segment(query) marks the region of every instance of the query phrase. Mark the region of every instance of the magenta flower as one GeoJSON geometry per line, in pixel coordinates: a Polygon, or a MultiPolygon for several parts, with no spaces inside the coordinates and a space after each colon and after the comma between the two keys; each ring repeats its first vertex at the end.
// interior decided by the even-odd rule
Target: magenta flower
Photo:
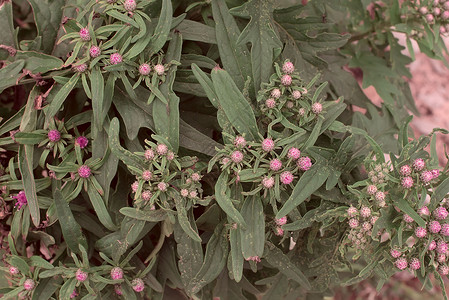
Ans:
{"type": "Polygon", "coordinates": [[[14,207],[18,207],[18,209],[21,209],[23,206],[27,204],[27,199],[24,191],[20,191],[16,196],[12,196],[12,198],[16,199],[17,201],[14,207]]]}
{"type": "Polygon", "coordinates": [[[82,149],[84,149],[88,144],[88,139],[84,136],[80,136],[76,138],[75,143],[77,145],[82,149]]]}

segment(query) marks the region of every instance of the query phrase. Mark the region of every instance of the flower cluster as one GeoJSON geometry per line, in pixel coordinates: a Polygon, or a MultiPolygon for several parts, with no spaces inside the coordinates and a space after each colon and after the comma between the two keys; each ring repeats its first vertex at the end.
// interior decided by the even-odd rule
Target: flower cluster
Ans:
{"type": "Polygon", "coordinates": [[[440,24],[439,31],[441,34],[445,34],[449,32],[449,2],[445,0],[433,0],[427,1],[419,0],[415,0],[413,4],[414,4],[414,8],[419,15],[424,18],[427,23],[432,24],[440,24]]]}

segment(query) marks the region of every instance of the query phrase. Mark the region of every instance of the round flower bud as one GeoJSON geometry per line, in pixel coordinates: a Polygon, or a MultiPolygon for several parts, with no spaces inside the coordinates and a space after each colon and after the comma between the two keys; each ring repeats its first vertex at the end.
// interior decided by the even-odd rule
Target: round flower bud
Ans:
{"type": "Polygon", "coordinates": [[[90,167],[86,165],[83,165],[78,168],[78,173],[81,178],[87,178],[91,176],[91,171],[90,167]]]}
{"type": "Polygon", "coordinates": [[[151,180],[153,176],[152,172],[148,170],[144,170],[142,173],[142,179],[146,180],[144,181],[149,181],[151,180]]]}
{"type": "Polygon", "coordinates": [[[428,215],[426,216],[430,215],[430,212],[427,206],[423,206],[423,207],[419,209],[419,214],[422,215],[428,215]]]}
{"type": "Polygon", "coordinates": [[[152,192],[150,190],[146,190],[142,192],[141,196],[144,201],[148,201],[150,200],[152,196],[152,192]]]}
{"type": "Polygon", "coordinates": [[[284,234],[284,230],[280,227],[276,227],[275,230],[275,234],[278,236],[283,236],[284,234]]]}
{"type": "Polygon", "coordinates": [[[281,91],[277,88],[273,89],[271,92],[271,96],[276,99],[279,99],[281,95],[281,91]]]}
{"type": "Polygon", "coordinates": [[[144,154],[145,159],[149,161],[153,159],[154,159],[155,155],[154,151],[151,149],[147,149],[144,154]]]}
{"type": "Polygon", "coordinates": [[[359,221],[357,219],[353,218],[349,220],[349,224],[350,228],[357,228],[359,225],[359,221]]]}
{"type": "Polygon", "coordinates": [[[157,186],[160,191],[163,192],[167,191],[168,185],[168,184],[164,182],[159,182],[157,186]]]}
{"type": "Polygon", "coordinates": [[[270,169],[273,171],[279,171],[282,167],[282,162],[278,159],[274,159],[270,161],[270,169]]]}
{"type": "Polygon", "coordinates": [[[286,106],[288,109],[292,109],[294,107],[294,103],[292,101],[288,101],[287,103],[286,101],[286,106]]]}
{"type": "Polygon", "coordinates": [[[9,268],[9,272],[11,275],[15,275],[19,273],[19,272],[18,268],[14,267],[15,266],[10,266],[9,268]]]}
{"type": "Polygon", "coordinates": [[[430,251],[435,250],[437,246],[436,242],[433,240],[429,243],[428,250],[430,251]]]}
{"type": "Polygon", "coordinates": [[[425,167],[425,163],[423,159],[419,158],[417,159],[415,159],[413,163],[413,167],[416,171],[420,171],[424,169],[425,167]]]}
{"type": "Polygon", "coordinates": [[[269,152],[273,150],[274,150],[275,144],[273,140],[269,138],[267,138],[262,141],[262,148],[265,152],[269,152]]]}
{"type": "Polygon", "coordinates": [[[181,188],[180,193],[182,197],[186,197],[190,194],[189,193],[187,189],[182,189],[181,188]]]}
{"type": "Polygon", "coordinates": [[[262,184],[264,188],[269,189],[273,187],[275,183],[275,181],[273,177],[264,177],[262,180],[262,184]]]}
{"type": "Polygon", "coordinates": [[[380,202],[385,200],[385,193],[381,191],[378,191],[375,195],[375,199],[380,202]]]}
{"type": "Polygon", "coordinates": [[[50,130],[47,135],[50,141],[53,142],[57,142],[61,139],[61,135],[59,131],[55,129],[54,130],[50,130]]]}
{"type": "Polygon", "coordinates": [[[226,165],[227,164],[231,161],[230,158],[226,157],[225,157],[223,158],[222,158],[220,162],[222,165],[226,165]]]}
{"type": "Polygon", "coordinates": [[[441,13],[441,9],[437,7],[435,9],[434,7],[433,14],[435,17],[440,15],[441,13]]]}
{"type": "Polygon", "coordinates": [[[157,74],[157,75],[161,76],[164,75],[165,71],[165,67],[161,64],[158,64],[154,66],[154,69],[157,74]]]}
{"type": "Polygon", "coordinates": [[[123,295],[123,292],[120,284],[115,284],[114,286],[114,290],[116,294],[116,295],[120,296],[123,295]]]}
{"type": "Polygon", "coordinates": [[[419,238],[424,238],[427,234],[427,230],[425,228],[421,227],[417,227],[415,230],[415,235],[419,238]]]}
{"type": "Polygon", "coordinates": [[[447,11],[445,11],[441,14],[441,18],[444,20],[448,20],[449,18],[449,11],[445,10],[447,11]]]}
{"type": "Polygon", "coordinates": [[[370,195],[374,195],[377,191],[377,187],[374,185],[369,185],[367,188],[367,193],[370,195]]]}
{"type": "Polygon", "coordinates": [[[370,220],[371,224],[374,225],[376,221],[377,221],[379,217],[377,216],[372,216],[370,220]]]}
{"type": "Polygon", "coordinates": [[[297,100],[301,98],[301,92],[297,90],[296,90],[292,92],[292,95],[295,100],[297,100]]]}
{"type": "Polygon", "coordinates": [[[428,11],[427,7],[421,7],[420,6],[419,11],[422,15],[426,15],[428,12],[428,11]]]}
{"type": "Polygon", "coordinates": [[[231,156],[231,160],[235,163],[239,163],[243,161],[243,153],[237,150],[237,151],[232,152],[231,156]]]}
{"type": "Polygon", "coordinates": [[[112,268],[110,273],[112,280],[118,280],[122,279],[124,274],[123,270],[119,267],[115,267],[113,268],[112,268]]]}
{"type": "Polygon", "coordinates": [[[195,182],[199,182],[201,180],[201,176],[200,174],[195,172],[195,174],[194,172],[191,176],[192,181],[195,182]]]}
{"type": "Polygon", "coordinates": [[[311,159],[309,157],[305,156],[306,157],[300,157],[297,161],[297,165],[301,171],[306,171],[310,169],[312,165],[311,159]]]}
{"type": "Polygon", "coordinates": [[[196,190],[191,191],[189,193],[189,197],[192,198],[197,198],[198,194],[196,190]]]}
{"type": "Polygon", "coordinates": [[[393,258],[397,258],[401,256],[401,252],[395,249],[392,249],[390,250],[390,254],[393,258]]]}
{"type": "Polygon", "coordinates": [[[437,259],[438,262],[440,263],[444,263],[446,260],[446,255],[444,254],[438,254],[437,259]]]}
{"type": "Polygon", "coordinates": [[[87,64],[83,63],[81,64],[75,65],[73,66],[73,70],[78,73],[83,73],[88,69],[87,64]]]}
{"type": "Polygon", "coordinates": [[[238,137],[235,137],[234,142],[233,141],[235,147],[239,148],[243,148],[245,147],[247,143],[244,137],[240,136],[236,136],[238,137]]]}
{"type": "Polygon", "coordinates": [[[144,289],[144,283],[142,279],[140,278],[134,278],[131,283],[132,287],[135,292],[142,292],[144,289]]]}
{"type": "Polygon", "coordinates": [[[398,258],[395,263],[395,265],[398,269],[403,270],[407,268],[408,266],[407,260],[404,258],[398,258]]]}
{"type": "Polygon", "coordinates": [[[285,225],[287,222],[287,217],[285,216],[279,219],[275,219],[275,223],[279,226],[285,225]]]}
{"type": "Polygon", "coordinates": [[[369,231],[372,227],[371,223],[369,222],[363,222],[362,225],[362,230],[366,232],[367,231],[369,231]]]}
{"type": "Polygon", "coordinates": [[[413,186],[414,183],[412,177],[408,176],[403,178],[402,179],[401,184],[404,188],[409,189],[413,186]]]}
{"type": "Polygon", "coordinates": [[[420,265],[421,266],[420,262],[417,258],[413,258],[410,263],[410,267],[412,270],[416,270],[420,269],[420,265]]]}
{"type": "Polygon", "coordinates": [[[78,295],[77,290],[76,292],[76,287],[71,294],[70,297],[70,299],[73,299],[77,297],[78,295]]]}
{"type": "Polygon", "coordinates": [[[172,161],[175,157],[175,155],[173,151],[170,150],[168,151],[166,156],[167,160],[172,161]]]}
{"type": "Polygon", "coordinates": [[[282,69],[285,74],[289,74],[293,73],[295,69],[293,63],[289,61],[286,61],[283,65],[282,69]]]}
{"type": "Polygon", "coordinates": [[[434,16],[431,14],[427,14],[425,17],[427,22],[430,23],[432,23],[434,20],[434,16]]]}
{"type": "Polygon", "coordinates": [[[122,62],[122,56],[118,53],[114,53],[110,55],[110,63],[114,65],[117,64],[118,64],[122,62]]]}
{"type": "Polygon", "coordinates": [[[446,223],[442,225],[441,231],[440,233],[444,236],[449,236],[449,224],[446,224],[446,223]]]}
{"type": "Polygon", "coordinates": [[[125,0],[124,4],[123,5],[124,9],[128,11],[129,12],[131,12],[135,10],[137,6],[136,0],[125,0]]]}
{"type": "Polygon", "coordinates": [[[441,206],[434,210],[433,214],[435,218],[439,220],[443,220],[447,218],[448,214],[448,212],[445,207],[443,207],[441,206]]]}
{"type": "Polygon", "coordinates": [[[436,249],[437,253],[441,254],[445,254],[447,252],[448,248],[448,244],[445,242],[441,240],[439,241],[438,241],[436,249]]]}
{"type": "Polygon", "coordinates": [[[139,71],[140,75],[145,76],[149,75],[151,71],[151,68],[149,64],[144,63],[139,66],[139,71]]]}
{"type": "Polygon", "coordinates": [[[407,223],[411,223],[414,222],[413,218],[411,218],[408,214],[404,214],[403,216],[403,220],[407,223]]]}
{"type": "Polygon", "coordinates": [[[305,109],[304,108],[300,108],[298,111],[298,115],[301,117],[305,115],[305,109]]]}
{"type": "Polygon", "coordinates": [[[411,174],[412,170],[410,166],[408,165],[403,165],[402,167],[401,165],[399,172],[401,176],[409,176],[411,174]]]}
{"type": "Polygon", "coordinates": [[[318,115],[319,114],[322,112],[322,104],[317,102],[315,103],[313,103],[312,106],[312,111],[313,113],[318,115]]]}
{"type": "Polygon", "coordinates": [[[449,274],[449,267],[448,267],[445,265],[440,265],[438,269],[438,272],[442,275],[444,276],[449,274]]]}
{"type": "Polygon", "coordinates": [[[432,179],[435,179],[439,177],[440,171],[441,170],[436,169],[432,169],[434,170],[431,170],[432,175],[432,179]]]}
{"type": "Polygon", "coordinates": [[[82,149],[84,149],[88,144],[88,139],[84,136],[80,136],[76,138],[75,143],[77,145],[82,149]]]}
{"type": "Polygon", "coordinates": [[[285,86],[290,86],[292,82],[292,80],[291,76],[286,74],[287,75],[283,75],[281,78],[281,84],[285,86]]]}
{"type": "Polygon", "coordinates": [[[76,272],[75,276],[77,280],[81,282],[85,281],[88,277],[88,276],[87,272],[85,272],[80,269],[79,268],[76,272]]]}
{"type": "Polygon", "coordinates": [[[159,155],[163,155],[167,154],[168,150],[168,147],[164,144],[158,144],[156,150],[159,155]]]}
{"type": "Polygon", "coordinates": [[[365,207],[365,206],[361,208],[360,213],[362,217],[367,218],[371,216],[371,209],[369,207],[365,207]]]}
{"type": "Polygon", "coordinates": [[[357,208],[356,208],[352,206],[350,206],[347,211],[347,213],[349,217],[353,217],[357,215],[358,211],[357,208]]]}
{"type": "Polygon", "coordinates": [[[82,28],[79,32],[79,34],[80,38],[84,41],[90,41],[91,39],[91,37],[88,29],[86,28],[82,28]]]}
{"type": "Polygon", "coordinates": [[[428,184],[433,178],[432,172],[430,171],[425,171],[421,173],[420,177],[421,181],[425,184],[428,184]]]}
{"type": "Polygon", "coordinates": [[[135,192],[133,193],[137,192],[139,184],[138,180],[137,182],[136,180],[131,186],[132,192],[135,192]]]}
{"type": "Polygon", "coordinates": [[[101,51],[100,47],[96,46],[91,46],[90,50],[89,51],[90,56],[93,58],[94,58],[98,57],[101,53],[101,51]]]}
{"type": "Polygon", "coordinates": [[[265,106],[266,104],[267,108],[272,109],[276,107],[276,101],[272,98],[267,99],[265,102],[265,106]]]}
{"type": "Polygon", "coordinates": [[[439,222],[437,221],[431,221],[429,224],[429,231],[432,233],[436,233],[440,232],[441,228],[441,226],[439,222]]]}
{"type": "Polygon", "coordinates": [[[294,178],[294,177],[291,172],[287,171],[286,171],[280,174],[280,181],[284,184],[286,185],[291,184],[294,178]]]}
{"type": "Polygon", "coordinates": [[[28,291],[34,289],[35,285],[35,281],[32,279],[26,279],[23,285],[24,289],[28,291]]]}
{"type": "Polygon", "coordinates": [[[299,159],[300,158],[300,154],[301,154],[300,150],[294,147],[293,147],[288,150],[288,158],[295,160],[299,159]]]}

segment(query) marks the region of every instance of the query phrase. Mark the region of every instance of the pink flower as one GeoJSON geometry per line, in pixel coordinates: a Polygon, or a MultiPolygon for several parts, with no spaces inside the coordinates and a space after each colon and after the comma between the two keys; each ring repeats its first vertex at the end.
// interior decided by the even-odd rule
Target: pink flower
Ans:
{"type": "Polygon", "coordinates": [[[80,136],[76,138],[75,143],[77,145],[82,149],[83,149],[87,146],[89,141],[88,140],[85,136],[80,136]]]}
{"type": "Polygon", "coordinates": [[[114,65],[117,64],[121,63],[123,59],[122,60],[122,56],[118,53],[114,53],[110,55],[110,63],[114,65]]]}
{"type": "Polygon", "coordinates": [[[438,269],[438,272],[442,275],[444,276],[449,274],[449,268],[445,265],[440,265],[438,269]]]}
{"type": "Polygon", "coordinates": [[[197,190],[193,190],[189,192],[189,197],[192,198],[197,198],[198,194],[197,190]]]}
{"type": "Polygon", "coordinates": [[[437,245],[436,249],[437,253],[441,254],[445,254],[447,252],[448,248],[448,244],[445,242],[441,240],[437,242],[437,245]]]}
{"type": "Polygon", "coordinates": [[[110,273],[112,280],[118,280],[122,279],[124,274],[123,270],[119,267],[115,267],[113,268],[112,268],[110,273]]]}
{"type": "Polygon", "coordinates": [[[145,159],[149,161],[153,159],[154,159],[155,155],[154,151],[151,149],[147,149],[144,154],[145,159]]]}
{"type": "Polygon", "coordinates": [[[18,268],[14,267],[15,266],[10,266],[9,268],[9,272],[11,275],[15,275],[19,273],[19,272],[18,268]]]}
{"type": "Polygon", "coordinates": [[[172,161],[175,157],[175,155],[173,151],[169,150],[166,155],[166,157],[168,161],[172,161]]]}
{"type": "Polygon", "coordinates": [[[294,147],[291,147],[288,151],[288,158],[295,160],[299,159],[301,153],[299,149],[294,147]]]}
{"type": "Polygon", "coordinates": [[[433,175],[431,171],[425,171],[421,173],[420,177],[421,181],[425,184],[427,184],[433,179],[433,175]]]}
{"type": "Polygon", "coordinates": [[[154,69],[157,74],[157,75],[161,76],[164,75],[165,71],[165,67],[161,64],[158,64],[154,66],[154,69]]]}
{"type": "Polygon", "coordinates": [[[280,227],[276,227],[275,230],[275,234],[278,236],[283,236],[284,234],[284,230],[280,227]]]}
{"type": "Polygon", "coordinates": [[[427,22],[430,23],[432,23],[434,20],[434,16],[431,14],[427,14],[425,17],[427,22]]]}
{"type": "Polygon", "coordinates": [[[273,187],[275,183],[275,181],[273,177],[264,177],[262,180],[262,184],[264,188],[269,189],[273,187]]]}
{"type": "Polygon", "coordinates": [[[61,135],[59,131],[55,129],[54,130],[50,130],[47,135],[50,141],[53,142],[57,142],[61,139],[61,135]]]}
{"type": "Polygon", "coordinates": [[[194,172],[191,176],[192,181],[195,182],[199,182],[201,180],[201,176],[200,174],[195,172],[195,174],[194,172]]]}
{"type": "Polygon", "coordinates": [[[231,160],[235,163],[239,163],[243,161],[243,153],[237,150],[233,152],[232,152],[231,156],[231,160]]]}
{"type": "Polygon", "coordinates": [[[291,76],[286,74],[287,75],[283,75],[281,78],[281,84],[285,86],[290,86],[292,82],[292,80],[291,76]]]}
{"type": "Polygon", "coordinates": [[[410,166],[408,165],[403,165],[402,167],[401,165],[399,172],[401,176],[409,176],[411,174],[412,170],[410,166]]]}
{"type": "Polygon", "coordinates": [[[423,206],[423,207],[419,209],[419,214],[422,215],[430,215],[430,212],[427,206],[423,206]]]}
{"type": "Polygon", "coordinates": [[[312,106],[312,112],[315,114],[320,114],[322,111],[322,104],[317,102],[315,103],[313,103],[312,106]]]}
{"type": "Polygon", "coordinates": [[[24,289],[28,291],[34,289],[35,285],[35,283],[33,279],[26,279],[23,285],[24,289]]]}
{"type": "Polygon", "coordinates": [[[149,64],[144,63],[139,66],[139,72],[142,76],[146,76],[150,74],[151,70],[151,68],[149,64]]]}
{"type": "Polygon", "coordinates": [[[357,219],[353,218],[349,220],[349,224],[350,228],[357,228],[359,225],[359,221],[357,219]]]}
{"type": "Polygon", "coordinates": [[[385,193],[381,191],[378,191],[375,195],[375,199],[380,202],[385,200],[385,193]]]}
{"type": "Polygon", "coordinates": [[[114,286],[114,290],[116,294],[116,295],[120,296],[123,295],[123,292],[120,284],[115,284],[114,286]]]}
{"type": "Polygon", "coordinates": [[[440,206],[433,212],[433,216],[434,215],[436,219],[441,220],[442,220],[446,219],[448,215],[448,211],[444,207],[440,206]]]}
{"type": "Polygon", "coordinates": [[[271,95],[273,98],[278,99],[279,99],[281,95],[281,91],[278,89],[276,88],[272,90],[271,95]]]}
{"type": "Polygon", "coordinates": [[[187,189],[182,189],[181,188],[180,193],[182,197],[186,197],[190,194],[189,193],[187,189]]]}
{"type": "Polygon", "coordinates": [[[262,141],[262,148],[265,152],[269,152],[273,150],[275,146],[275,144],[273,140],[269,138],[267,138],[262,141]]]}
{"type": "Polygon", "coordinates": [[[132,287],[135,292],[142,292],[144,290],[145,286],[143,280],[140,278],[134,278],[131,283],[132,287]]]}
{"type": "Polygon", "coordinates": [[[395,263],[395,265],[398,269],[403,270],[407,268],[408,264],[406,259],[404,258],[398,258],[395,263]]]}
{"type": "Polygon", "coordinates": [[[362,227],[363,231],[369,231],[372,227],[371,223],[369,222],[364,222],[363,224],[362,222],[362,227]]]}
{"type": "Polygon", "coordinates": [[[285,216],[279,219],[275,219],[275,223],[280,226],[285,225],[287,222],[287,216],[285,216]]]}
{"type": "Polygon", "coordinates": [[[290,74],[294,72],[295,68],[292,62],[288,61],[286,61],[283,65],[282,69],[285,74],[290,74]]]}
{"type": "Polygon", "coordinates": [[[297,165],[301,171],[306,171],[310,169],[312,165],[311,159],[309,157],[305,156],[304,157],[300,157],[297,161],[297,165]]]}
{"type": "Polygon", "coordinates": [[[397,258],[401,256],[401,252],[395,249],[392,249],[390,250],[390,254],[393,258],[397,258]]]}
{"type": "Polygon", "coordinates": [[[413,167],[416,171],[420,171],[424,169],[425,167],[425,163],[423,159],[419,158],[417,160],[416,158],[414,162],[413,163],[413,167]]]}
{"type": "Polygon", "coordinates": [[[273,171],[279,171],[282,167],[282,162],[278,159],[274,159],[270,161],[270,169],[273,171]]]}
{"type": "Polygon", "coordinates": [[[419,10],[419,12],[423,15],[427,14],[428,12],[428,11],[427,7],[420,7],[419,10]]]}
{"type": "Polygon", "coordinates": [[[280,181],[284,184],[286,185],[291,184],[294,178],[294,177],[291,172],[287,171],[286,171],[280,174],[280,181]]]}
{"type": "Polygon", "coordinates": [[[429,231],[432,233],[437,233],[441,230],[441,226],[439,222],[437,221],[431,221],[429,225],[429,231]]]}
{"type": "Polygon", "coordinates": [[[70,297],[72,299],[76,298],[78,296],[78,292],[77,294],[76,287],[71,294],[70,297]]]}
{"type": "Polygon", "coordinates": [[[440,233],[444,236],[449,236],[449,224],[446,224],[446,223],[442,225],[441,231],[440,233]]]}
{"type": "Polygon", "coordinates": [[[16,207],[20,210],[23,206],[27,204],[27,199],[24,191],[20,191],[16,196],[12,196],[12,198],[16,199],[17,201],[14,207],[16,207]]]}
{"type": "Polygon", "coordinates": [[[146,190],[142,192],[141,196],[144,201],[148,201],[150,200],[152,196],[152,192],[150,190],[146,190]]]}
{"type": "Polygon", "coordinates": [[[374,195],[377,191],[377,187],[374,185],[369,185],[367,188],[367,193],[370,195],[374,195]]]}
{"type": "Polygon", "coordinates": [[[300,108],[298,111],[299,116],[301,117],[305,115],[305,109],[304,108],[300,108]]]}
{"type": "Polygon", "coordinates": [[[80,73],[82,73],[86,71],[88,67],[87,68],[87,64],[83,63],[82,64],[74,65],[73,68],[74,71],[80,73]]]}
{"type": "Polygon", "coordinates": [[[365,207],[362,207],[360,212],[362,217],[367,218],[371,216],[371,209],[369,207],[363,206],[365,207]]]}
{"type": "Polygon", "coordinates": [[[374,225],[376,221],[377,221],[379,217],[377,216],[372,216],[370,220],[371,224],[374,225]]]}
{"type": "Polygon", "coordinates": [[[350,206],[347,211],[347,213],[349,217],[353,217],[357,215],[358,211],[357,208],[356,208],[352,206],[350,206]]]}
{"type": "Polygon", "coordinates": [[[77,280],[81,282],[85,281],[88,277],[88,274],[80,269],[79,268],[76,272],[75,276],[77,280]]]}
{"type": "Polygon", "coordinates": [[[159,182],[157,186],[158,188],[161,192],[165,192],[167,190],[168,186],[168,184],[164,182],[159,182]]]}
{"type": "Polygon", "coordinates": [[[131,12],[135,10],[137,6],[137,4],[135,0],[125,0],[124,4],[123,5],[125,10],[128,10],[126,11],[131,12]]]}
{"type": "Polygon", "coordinates": [[[84,41],[90,41],[91,39],[91,37],[89,31],[86,26],[86,28],[82,28],[79,32],[79,34],[80,38],[84,41]]]}
{"type": "Polygon", "coordinates": [[[441,170],[435,169],[431,170],[431,171],[433,179],[435,179],[439,177],[440,171],[441,170]]]}
{"type": "Polygon", "coordinates": [[[96,58],[97,57],[101,54],[101,50],[100,47],[96,46],[92,46],[89,51],[89,53],[92,58],[96,58]]]}
{"type": "Polygon", "coordinates": [[[433,240],[429,243],[428,250],[430,251],[435,250],[437,246],[436,242],[433,240]]]}
{"type": "Polygon", "coordinates": [[[267,108],[272,109],[276,106],[276,101],[272,98],[267,99],[265,102],[265,106],[266,104],[267,108]]]}
{"type": "Polygon", "coordinates": [[[410,263],[410,267],[412,270],[416,270],[420,269],[420,262],[417,258],[413,258],[410,263]]]}
{"type": "Polygon", "coordinates": [[[413,217],[412,219],[409,215],[405,214],[404,213],[403,218],[406,223],[410,223],[414,222],[413,217]]]}
{"type": "Polygon", "coordinates": [[[156,150],[159,155],[163,155],[167,154],[168,150],[168,147],[164,144],[158,144],[156,150]]]}
{"type": "Polygon", "coordinates": [[[442,19],[445,20],[449,19],[449,10],[448,12],[447,10],[443,12],[441,16],[442,19]]]}
{"type": "Polygon", "coordinates": [[[402,179],[401,183],[404,188],[409,189],[413,186],[414,181],[413,181],[412,177],[408,176],[402,179]]]}
{"type": "Polygon", "coordinates": [[[243,148],[245,147],[247,143],[244,137],[242,136],[236,136],[233,143],[235,147],[239,148],[243,148]]]}
{"type": "Polygon", "coordinates": [[[81,178],[87,178],[91,176],[91,171],[90,167],[86,165],[83,165],[78,168],[78,173],[81,178]]]}
{"type": "Polygon", "coordinates": [[[446,255],[444,254],[438,254],[437,258],[438,262],[443,263],[446,261],[446,255]]]}
{"type": "Polygon", "coordinates": [[[139,184],[138,180],[137,182],[136,180],[131,186],[131,188],[134,193],[137,192],[139,184]]]}
{"type": "Polygon", "coordinates": [[[149,170],[144,170],[142,173],[142,179],[144,179],[146,181],[150,181],[152,179],[153,175],[151,171],[149,170]]]}
{"type": "Polygon", "coordinates": [[[301,92],[297,90],[293,91],[292,95],[295,100],[297,100],[301,98],[301,92]]]}
{"type": "Polygon", "coordinates": [[[425,228],[421,227],[417,227],[415,230],[415,234],[418,238],[422,238],[426,236],[427,234],[427,230],[425,228]]]}

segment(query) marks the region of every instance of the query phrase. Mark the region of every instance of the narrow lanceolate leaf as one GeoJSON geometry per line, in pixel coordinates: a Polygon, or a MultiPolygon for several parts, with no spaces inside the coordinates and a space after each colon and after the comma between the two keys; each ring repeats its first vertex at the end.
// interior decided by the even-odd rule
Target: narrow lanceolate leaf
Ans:
{"type": "Polygon", "coordinates": [[[239,212],[234,206],[228,194],[229,189],[228,184],[228,173],[222,172],[217,180],[215,187],[215,195],[217,202],[221,208],[228,216],[230,218],[236,222],[241,226],[246,227],[246,223],[242,216],[239,212]]]}
{"type": "Polygon", "coordinates": [[[145,211],[130,207],[124,207],[120,209],[120,213],[131,218],[132,218],[149,222],[159,222],[164,220],[167,219],[167,213],[163,210],[153,210],[145,211]]]}
{"type": "Polygon", "coordinates": [[[212,70],[212,81],[221,107],[224,111],[231,124],[236,128],[239,133],[244,134],[246,139],[250,141],[255,141],[259,139],[257,124],[253,110],[250,105],[231,78],[231,76],[225,70],[212,70]]]}
{"type": "Polygon", "coordinates": [[[103,123],[104,119],[102,118],[103,114],[102,114],[104,94],[104,79],[102,75],[99,67],[97,67],[92,70],[90,78],[91,83],[92,99],[92,105],[94,122],[98,131],[103,127],[103,123]]]}
{"type": "Polygon", "coordinates": [[[192,279],[186,289],[190,295],[196,294],[198,292],[206,285],[216,279],[221,272],[225,265],[227,260],[228,250],[228,246],[227,235],[226,233],[227,229],[221,222],[216,228],[214,233],[210,239],[206,247],[206,251],[204,261],[201,268],[198,272],[192,279]]]}
{"type": "Polygon", "coordinates": [[[40,219],[39,205],[38,202],[36,188],[33,171],[33,162],[34,146],[30,145],[21,145],[19,148],[18,158],[19,156],[19,169],[22,176],[22,180],[26,197],[30,212],[31,217],[34,225],[39,227],[40,219]]]}
{"type": "Polygon", "coordinates": [[[125,149],[120,145],[119,138],[119,121],[116,117],[110,122],[109,133],[109,145],[112,153],[126,164],[132,166],[136,168],[140,168],[141,161],[136,155],[125,149]]]}
{"type": "Polygon", "coordinates": [[[403,212],[410,216],[414,221],[418,223],[418,225],[425,228],[426,227],[426,223],[410,205],[407,201],[406,199],[402,198],[395,202],[395,205],[403,212]]]}
{"type": "Polygon", "coordinates": [[[193,228],[191,223],[187,216],[187,211],[182,200],[179,196],[175,194],[174,200],[175,200],[176,209],[178,214],[178,221],[180,225],[187,235],[194,240],[198,242],[201,242],[202,240],[198,234],[198,232],[193,228]]]}
{"type": "Polygon", "coordinates": [[[246,221],[247,227],[241,230],[241,245],[243,257],[247,259],[254,256],[261,257],[263,253],[264,249],[265,239],[265,217],[263,211],[263,206],[259,197],[255,196],[250,196],[245,199],[241,212],[242,216],[246,221]]]}
{"type": "Polygon", "coordinates": [[[64,239],[69,248],[75,253],[79,253],[79,245],[83,245],[87,250],[87,243],[85,238],[82,233],[80,225],[76,221],[73,215],[68,203],[63,199],[61,191],[57,188],[53,194],[55,203],[56,213],[58,217],[64,239]]]}
{"type": "Polygon", "coordinates": [[[278,269],[283,274],[289,278],[295,281],[305,288],[307,289],[311,289],[311,286],[307,278],[296,265],[294,265],[288,257],[281,250],[271,243],[267,242],[266,253],[264,257],[270,265],[278,269]]]}
{"type": "Polygon", "coordinates": [[[444,198],[449,192],[449,178],[447,178],[441,182],[432,194],[430,202],[429,209],[435,209],[438,205],[444,198]]]}
{"type": "Polygon", "coordinates": [[[241,34],[238,39],[238,45],[243,46],[247,43],[251,43],[251,63],[255,89],[257,92],[260,88],[262,83],[268,82],[272,71],[272,62],[281,53],[282,43],[274,29],[275,27],[273,22],[272,15],[275,5],[275,0],[262,1],[258,0],[251,0],[241,6],[232,9],[230,13],[243,17],[251,17],[250,21],[241,34]]]}
{"type": "MultiPolygon", "coordinates": [[[[15,41],[15,35],[14,31],[12,1],[2,1],[2,5],[0,7],[0,28],[2,29],[0,32],[0,44],[10,46],[16,48],[15,41]]],[[[0,50],[1,52],[5,50],[0,50]]]]}
{"type": "Polygon", "coordinates": [[[152,38],[148,48],[145,50],[150,52],[150,56],[159,51],[163,47],[167,40],[170,31],[172,19],[173,11],[172,4],[171,0],[162,0],[162,7],[160,16],[152,38]]]}
{"type": "Polygon", "coordinates": [[[237,41],[241,33],[233,16],[230,14],[225,0],[212,1],[212,10],[215,23],[216,38],[221,60],[225,69],[228,70],[232,78],[239,88],[239,89],[243,89],[244,83],[251,74],[250,56],[246,45],[239,45],[237,41]]]}
{"type": "Polygon", "coordinates": [[[51,118],[53,118],[60,109],[64,101],[75,86],[78,81],[79,77],[80,77],[79,74],[74,74],[70,79],[57,93],[53,98],[52,96],[51,102],[47,108],[45,112],[46,116],[46,123],[48,123],[51,118]]]}
{"type": "Polygon", "coordinates": [[[241,241],[241,228],[231,229],[229,233],[229,237],[231,250],[230,252],[231,256],[231,263],[232,273],[236,282],[240,282],[242,278],[244,260],[242,252],[241,241]]]}
{"type": "Polygon", "coordinates": [[[97,215],[100,222],[107,228],[112,231],[116,231],[117,227],[112,220],[107,208],[102,197],[101,196],[92,184],[88,184],[88,190],[87,190],[89,197],[91,203],[97,215]]]}
{"type": "Polygon", "coordinates": [[[16,60],[16,61],[1,68],[0,71],[0,93],[2,93],[4,89],[16,85],[17,80],[20,78],[25,62],[24,60],[16,60]]]}
{"type": "Polygon", "coordinates": [[[301,176],[298,182],[292,192],[289,198],[279,212],[277,213],[276,218],[279,219],[285,216],[301,203],[320,187],[326,181],[330,174],[330,170],[326,167],[318,164],[315,164],[307,171],[301,176]]]}
{"type": "MultiPolygon", "coordinates": [[[[184,287],[187,287],[191,280],[199,271],[203,262],[203,251],[201,243],[192,239],[181,227],[179,223],[176,223],[174,227],[174,235],[177,245],[177,252],[179,256],[178,265],[179,270],[184,287]]],[[[193,219],[193,214],[189,212],[189,217],[191,225],[196,232],[197,230],[196,225],[193,219]]]]}
{"type": "Polygon", "coordinates": [[[41,53],[32,51],[18,51],[14,57],[15,60],[24,60],[25,62],[24,68],[30,71],[34,74],[39,73],[45,73],[52,70],[57,70],[61,69],[64,63],[61,59],[53,56],[41,53]]]}
{"type": "MultiPolygon", "coordinates": [[[[165,82],[160,86],[160,90],[169,101],[168,105],[158,99],[153,102],[153,117],[156,133],[162,136],[169,141],[175,152],[177,152],[179,145],[179,99],[173,91],[172,86],[175,78],[176,66],[172,66],[167,77],[165,82]]],[[[182,42],[182,38],[179,33],[174,33],[168,48],[166,58],[169,61],[174,60],[179,61],[181,56],[182,42]]]]}

